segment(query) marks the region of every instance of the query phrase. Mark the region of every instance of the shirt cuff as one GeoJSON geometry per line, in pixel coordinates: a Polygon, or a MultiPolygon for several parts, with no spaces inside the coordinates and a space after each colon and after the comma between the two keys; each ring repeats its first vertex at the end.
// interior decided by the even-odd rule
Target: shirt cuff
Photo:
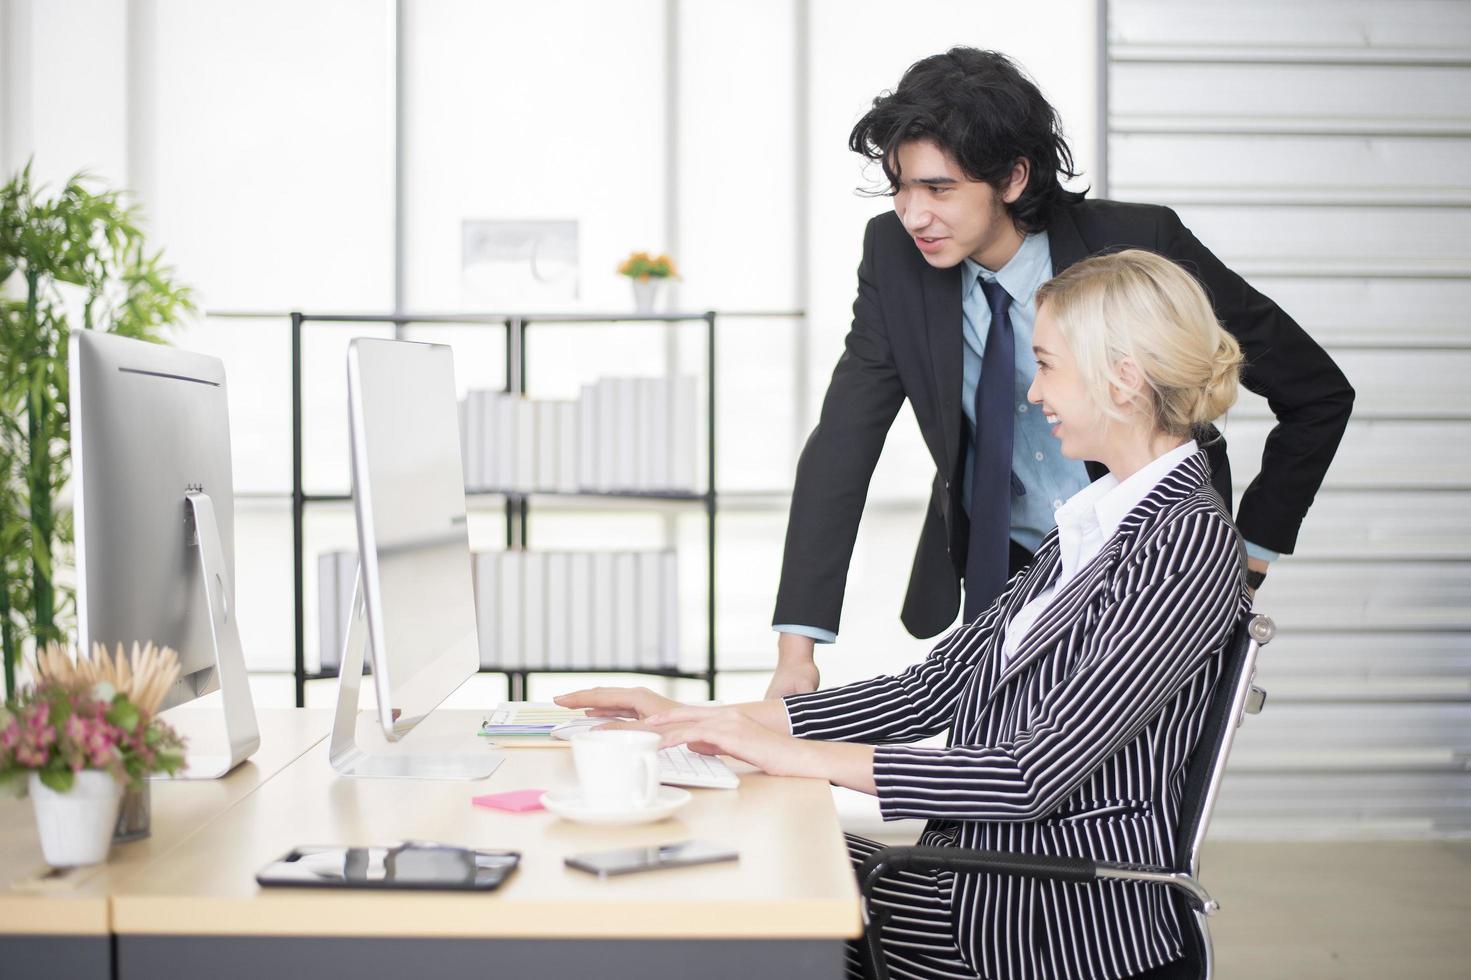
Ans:
{"type": "Polygon", "coordinates": [[[773,626],[773,630],[782,633],[789,633],[808,637],[819,643],[833,644],[837,637],[837,633],[820,628],[800,625],[779,624],[773,626]]]}
{"type": "Polygon", "coordinates": [[[1281,557],[1279,553],[1263,547],[1256,545],[1249,541],[1244,542],[1246,552],[1248,557],[1270,562],[1274,561],[1281,557]]]}

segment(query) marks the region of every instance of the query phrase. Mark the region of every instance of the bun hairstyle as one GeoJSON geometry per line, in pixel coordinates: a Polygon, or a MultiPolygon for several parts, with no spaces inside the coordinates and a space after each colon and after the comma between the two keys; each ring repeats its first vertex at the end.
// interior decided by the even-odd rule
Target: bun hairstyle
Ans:
{"type": "Polygon", "coordinates": [[[1237,399],[1242,356],[1238,343],[1220,325],[1200,284],[1180,266],[1152,252],[1134,249],[1096,256],[1075,264],[1040,287],[1036,295],[1037,309],[1046,311],[1067,342],[1096,404],[1105,415],[1123,421],[1127,416],[1110,398],[1110,385],[1127,388],[1116,367],[1125,358],[1132,360],[1144,378],[1148,409],[1157,430],[1179,437],[1188,436],[1224,415],[1237,399]]]}

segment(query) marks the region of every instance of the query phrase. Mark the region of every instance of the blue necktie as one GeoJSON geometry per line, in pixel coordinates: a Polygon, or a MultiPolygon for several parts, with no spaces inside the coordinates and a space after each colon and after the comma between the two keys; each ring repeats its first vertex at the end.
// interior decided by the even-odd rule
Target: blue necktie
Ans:
{"type": "Polygon", "coordinates": [[[976,435],[973,456],[970,531],[966,561],[964,617],[968,623],[984,612],[1001,592],[1008,578],[1010,545],[1012,452],[1014,436],[1015,370],[1014,337],[1008,310],[1012,299],[997,281],[980,280],[992,315],[975,396],[976,435]]]}

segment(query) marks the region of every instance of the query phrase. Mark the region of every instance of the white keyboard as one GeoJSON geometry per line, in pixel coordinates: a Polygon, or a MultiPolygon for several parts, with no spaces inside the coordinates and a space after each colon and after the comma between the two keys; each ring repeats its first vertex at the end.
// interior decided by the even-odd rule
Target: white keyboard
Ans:
{"type": "Polygon", "coordinates": [[[685,746],[681,745],[659,750],[659,777],[662,784],[708,788],[731,789],[739,788],[739,779],[719,757],[697,753],[685,746]]]}

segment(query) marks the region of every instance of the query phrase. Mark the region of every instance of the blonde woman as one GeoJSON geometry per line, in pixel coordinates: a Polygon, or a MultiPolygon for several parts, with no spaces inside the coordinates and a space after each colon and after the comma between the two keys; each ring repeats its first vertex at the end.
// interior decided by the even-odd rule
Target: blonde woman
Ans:
{"type": "MultiPolygon", "coordinates": [[[[639,716],[637,724],[663,733],[665,742],[733,755],[772,773],[823,778],[877,796],[885,818],[926,818],[921,844],[1069,856],[1168,866],[1185,770],[1233,625],[1249,606],[1240,538],[1212,485],[1206,457],[1192,435],[1223,414],[1236,399],[1241,354],[1235,340],[1218,325],[1200,285],[1178,266],[1152,253],[1132,249],[1079,262],[1040,288],[1034,341],[1038,372],[1027,397],[1045,412],[1064,455],[1103,462],[1110,472],[1065,502],[1031,565],[1016,575],[989,609],[945,637],[926,659],[903,673],[781,699],[718,708],[682,706],[644,690],[597,689],[564,696],[559,703],[639,716]],[[948,730],[945,747],[906,745],[948,730]]],[[[895,977],[1102,978],[1165,976],[1182,955],[1181,927],[1171,902],[1157,888],[1121,882],[1078,886],[999,876],[901,872],[875,893],[894,912],[880,940],[895,977]]],[[[849,836],[855,864],[879,845],[849,836]]],[[[862,944],[850,949],[850,972],[861,976],[862,944]]]]}

